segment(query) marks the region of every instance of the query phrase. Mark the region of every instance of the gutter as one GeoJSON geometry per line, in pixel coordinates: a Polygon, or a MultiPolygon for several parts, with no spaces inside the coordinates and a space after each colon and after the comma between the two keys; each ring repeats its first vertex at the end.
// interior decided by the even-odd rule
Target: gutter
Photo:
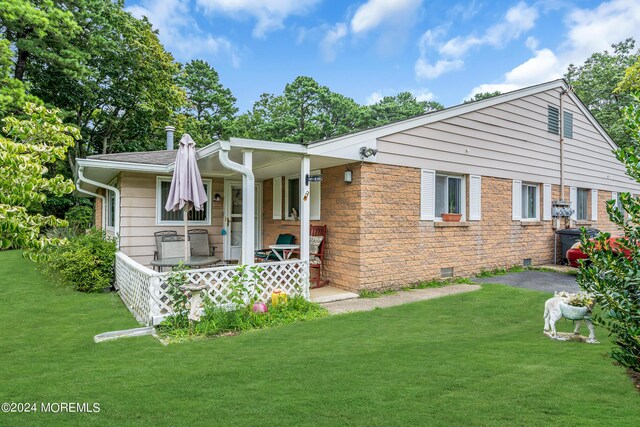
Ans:
{"type": "MultiPolygon", "coordinates": [[[[116,235],[117,239],[117,245],[120,250],[120,241],[119,237],[120,233],[120,191],[115,187],[108,185],[86,178],[83,174],[84,167],[80,166],[78,170],[78,183],[82,182],[99,187],[113,192],[115,196],[115,204],[114,208],[116,214],[114,220],[114,231],[116,235]]],[[[106,204],[105,207],[106,210],[106,204]]],[[[106,223],[105,226],[106,229],[106,223]]]]}
{"type": "Polygon", "coordinates": [[[81,193],[91,196],[100,198],[102,202],[101,217],[102,215],[102,229],[105,230],[106,228],[106,197],[97,193],[91,192],[80,187],[80,180],[79,177],[76,181],[76,190],[81,193]]]}
{"type": "MultiPolygon", "coordinates": [[[[229,159],[229,153],[231,146],[228,141],[220,141],[219,161],[224,168],[243,174],[245,179],[243,183],[243,208],[253,204],[253,195],[250,199],[247,193],[255,188],[255,178],[252,169],[229,159]]],[[[255,206],[249,216],[243,209],[243,214],[242,229],[243,235],[242,260],[244,264],[253,264],[254,258],[254,249],[252,244],[250,248],[245,243],[245,239],[250,238],[253,240],[253,219],[255,212],[255,206]],[[248,222],[252,222],[251,226],[248,222]]]]}

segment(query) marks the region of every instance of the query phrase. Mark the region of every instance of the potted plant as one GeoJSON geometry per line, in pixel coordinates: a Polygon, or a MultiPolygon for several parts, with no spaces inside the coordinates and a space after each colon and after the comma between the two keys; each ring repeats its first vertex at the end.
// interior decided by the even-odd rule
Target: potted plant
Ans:
{"type": "Polygon", "coordinates": [[[560,302],[559,307],[561,312],[564,317],[570,320],[582,320],[593,305],[593,301],[589,295],[582,293],[573,294],[568,298],[566,302],[560,302]]]}
{"type": "Polygon", "coordinates": [[[449,197],[449,213],[442,213],[442,217],[443,221],[452,222],[458,222],[461,220],[462,214],[460,213],[453,213],[455,210],[455,200],[453,197],[449,197]]]}

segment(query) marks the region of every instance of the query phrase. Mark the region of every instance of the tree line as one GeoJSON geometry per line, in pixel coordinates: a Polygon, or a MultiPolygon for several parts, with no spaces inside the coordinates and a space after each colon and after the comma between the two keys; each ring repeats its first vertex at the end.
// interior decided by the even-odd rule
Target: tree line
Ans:
{"type": "MultiPolygon", "coordinates": [[[[0,119],[23,114],[26,101],[59,109],[63,124],[78,127],[80,137],[76,138],[64,162],[57,162],[51,170],[72,177],[76,159],[93,154],[162,149],[166,124],[174,124],[179,132],[189,132],[200,145],[233,136],[294,143],[307,143],[404,119],[444,108],[439,102],[418,101],[409,91],[385,97],[372,105],[362,105],[306,76],[300,76],[286,85],[280,94],[263,93],[248,112],[239,113],[232,91],[224,86],[215,68],[204,60],[196,59],[184,64],[178,63],[159,41],[158,34],[146,18],[139,19],[124,10],[124,0],[0,0],[0,119]]],[[[594,53],[582,66],[571,65],[564,76],[618,145],[626,146],[632,142],[625,127],[622,111],[632,101],[628,90],[614,90],[622,80],[626,68],[637,62],[639,55],[631,38],[613,46],[612,52],[594,53]]],[[[479,93],[465,102],[474,102],[500,93],[479,93]]]]}

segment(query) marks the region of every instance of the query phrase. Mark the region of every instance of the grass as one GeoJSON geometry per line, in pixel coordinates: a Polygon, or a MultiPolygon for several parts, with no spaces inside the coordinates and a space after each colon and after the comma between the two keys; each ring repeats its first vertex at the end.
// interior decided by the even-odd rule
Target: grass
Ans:
{"type": "MultiPolygon", "coordinates": [[[[101,410],[98,414],[0,414],[1,425],[248,425],[267,424],[290,425],[484,425],[637,425],[637,411],[640,399],[625,371],[603,356],[610,346],[602,329],[597,331],[601,346],[551,341],[542,334],[542,310],[547,294],[497,285],[486,285],[479,291],[386,309],[337,316],[226,337],[164,346],[150,336],[95,344],[91,340],[96,333],[137,326],[115,294],[81,294],[48,284],[18,252],[0,252],[0,402],[99,402],[101,410]]],[[[559,321],[559,329],[569,331],[573,324],[559,321]]]]}

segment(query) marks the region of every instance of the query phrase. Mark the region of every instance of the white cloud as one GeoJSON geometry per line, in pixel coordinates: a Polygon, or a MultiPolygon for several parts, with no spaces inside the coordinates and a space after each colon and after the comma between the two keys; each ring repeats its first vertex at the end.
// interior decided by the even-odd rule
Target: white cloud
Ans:
{"type": "Polygon", "coordinates": [[[366,99],[365,102],[366,105],[371,105],[375,104],[379,102],[386,96],[394,96],[401,92],[409,92],[415,97],[417,101],[421,102],[426,101],[432,101],[436,99],[436,96],[432,92],[425,88],[419,88],[417,89],[413,89],[398,91],[392,89],[380,90],[372,92],[366,99]]]}
{"type": "Polygon", "coordinates": [[[567,15],[566,24],[569,29],[556,53],[548,49],[532,49],[537,44],[527,40],[528,47],[534,51],[535,55],[503,75],[502,80],[496,83],[483,84],[473,88],[468,97],[480,92],[499,90],[505,92],[548,81],[562,77],[570,63],[581,64],[593,53],[609,50],[611,45],[630,37],[640,40],[640,8],[635,0],[613,0],[602,4],[592,9],[574,9],[567,15]]]}
{"type": "Polygon", "coordinates": [[[405,22],[413,16],[421,4],[422,0],[368,0],[365,4],[361,5],[356,11],[351,21],[350,25],[352,33],[363,33],[373,29],[385,22],[391,22],[395,24],[405,22]]]}
{"type": "Polygon", "coordinates": [[[337,23],[336,25],[328,30],[323,38],[320,43],[320,47],[325,61],[330,62],[335,60],[336,54],[336,47],[340,42],[347,34],[347,25],[344,23],[337,23]]]}
{"type": "Polygon", "coordinates": [[[321,0],[196,0],[197,5],[203,9],[206,13],[211,14],[221,13],[235,17],[241,17],[246,15],[254,17],[257,21],[253,31],[253,36],[259,38],[264,37],[268,32],[283,28],[285,19],[292,15],[306,15],[321,0]]]}
{"type": "Polygon", "coordinates": [[[534,37],[532,36],[528,36],[530,37],[527,37],[525,44],[527,48],[533,51],[536,51],[539,45],[539,41],[534,37]]]}
{"type": "Polygon", "coordinates": [[[538,17],[538,10],[533,6],[528,6],[525,2],[521,2],[508,10],[503,21],[488,28],[481,37],[471,35],[464,37],[458,36],[449,40],[440,47],[439,53],[449,57],[458,58],[467,53],[467,51],[473,47],[483,45],[489,45],[500,48],[510,41],[517,38],[522,34],[533,28],[538,17]]]}
{"type": "Polygon", "coordinates": [[[415,89],[417,90],[412,90],[411,93],[413,94],[417,101],[421,102],[426,101],[432,101],[436,98],[434,94],[427,89],[415,89]]]}
{"type": "Polygon", "coordinates": [[[382,100],[384,96],[383,96],[381,92],[377,91],[374,92],[368,96],[365,102],[366,105],[372,105],[377,103],[382,100]]]}
{"type": "Polygon", "coordinates": [[[566,42],[560,48],[567,53],[569,62],[581,63],[593,53],[609,49],[612,44],[620,42],[629,37],[634,37],[636,41],[640,40],[640,6],[637,0],[614,0],[601,4],[593,9],[577,9],[570,13],[566,23],[569,28],[566,42]]]}
{"type": "Polygon", "coordinates": [[[434,64],[430,64],[424,58],[419,58],[416,62],[414,68],[415,74],[418,79],[434,79],[446,73],[460,69],[464,64],[463,60],[457,59],[449,61],[447,60],[439,60],[434,64]]]}
{"type": "Polygon", "coordinates": [[[145,0],[139,5],[134,5],[126,8],[132,15],[139,18],[146,16],[154,27],[159,31],[159,37],[164,46],[179,60],[186,61],[205,55],[217,55],[221,53],[227,53],[234,68],[240,65],[240,59],[233,44],[227,38],[204,33],[191,16],[191,12],[188,0],[165,0],[161,2],[157,2],[150,0],[145,0]]]}
{"type": "Polygon", "coordinates": [[[471,49],[478,46],[487,45],[500,48],[533,28],[538,17],[538,12],[535,6],[530,6],[521,1],[506,12],[502,21],[487,28],[481,36],[473,35],[457,36],[443,42],[441,39],[446,31],[445,27],[440,27],[434,30],[428,30],[421,37],[419,42],[420,56],[416,62],[414,68],[415,74],[418,79],[432,79],[449,72],[461,69],[464,64],[462,57],[471,49]],[[428,61],[427,56],[428,50],[435,50],[439,55],[436,61],[428,61]]]}

